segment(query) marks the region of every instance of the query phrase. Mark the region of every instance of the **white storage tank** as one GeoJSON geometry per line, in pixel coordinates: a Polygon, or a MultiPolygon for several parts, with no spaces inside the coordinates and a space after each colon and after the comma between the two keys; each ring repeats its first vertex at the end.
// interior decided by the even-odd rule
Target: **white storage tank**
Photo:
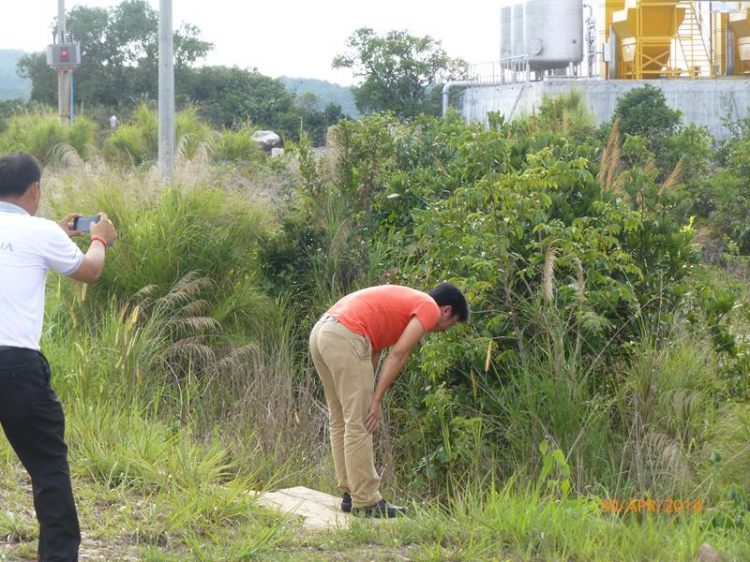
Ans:
{"type": "Polygon", "coordinates": [[[580,63],[583,58],[583,0],[526,0],[524,11],[525,47],[530,59],[530,65],[533,69],[546,70],[566,67],[571,63],[580,63]]]}
{"type": "Polygon", "coordinates": [[[512,55],[512,10],[511,6],[501,7],[500,30],[500,59],[506,59],[512,55]]]}
{"type": "Polygon", "coordinates": [[[513,4],[511,8],[512,18],[512,56],[517,56],[526,54],[524,36],[524,3],[513,4]]]}

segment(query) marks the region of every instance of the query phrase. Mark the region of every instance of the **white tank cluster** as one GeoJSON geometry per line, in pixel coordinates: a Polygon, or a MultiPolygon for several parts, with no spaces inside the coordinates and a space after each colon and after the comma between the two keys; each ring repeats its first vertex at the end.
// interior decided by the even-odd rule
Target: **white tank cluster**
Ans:
{"type": "Polygon", "coordinates": [[[530,67],[535,70],[549,70],[567,67],[571,63],[580,63],[583,59],[583,0],[527,0],[501,9],[501,58],[528,56],[530,67]]]}
{"type": "Polygon", "coordinates": [[[512,6],[512,27],[511,31],[512,35],[512,56],[519,56],[525,54],[525,39],[524,16],[524,3],[519,3],[512,6]]]}
{"type": "Polygon", "coordinates": [[[506,6],[501,8],[500,29],[500,55],[501,59],[507,59],[511,57],[513,52],[512,45],[512,6],[506,6]]]}

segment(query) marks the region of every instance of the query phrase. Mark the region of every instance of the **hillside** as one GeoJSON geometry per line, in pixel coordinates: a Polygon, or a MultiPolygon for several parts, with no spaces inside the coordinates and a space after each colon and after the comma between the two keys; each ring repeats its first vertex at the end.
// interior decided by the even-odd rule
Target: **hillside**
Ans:
{"type": "Polygon", "coordinates": [[[319,100],[318,109],[323,110],[328,104],[333,103],[341,106],[344,114],[348,115],[353,118],[357,118],[360,114],[355,104],[354,98],[351,89],[340,85],[323,80],[303,78],[294,78],[282,76],[279,79],[289,90],[299,96],[309,92],[315,94],[319,100]]]}
{"type": "Polygon", "coordinates": [[[27,100],[30,94],[31,88],[31,81],[20,78],[16,73],[16,62],[26,53],[18,50],[4,50],[0,49],[0,100],[21,98],[27,100]]]}

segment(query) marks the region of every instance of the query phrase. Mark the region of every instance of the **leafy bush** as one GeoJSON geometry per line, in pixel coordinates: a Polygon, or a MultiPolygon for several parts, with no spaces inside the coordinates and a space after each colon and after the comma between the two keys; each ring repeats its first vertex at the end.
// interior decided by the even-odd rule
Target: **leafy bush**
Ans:
{"type": "MultiPolygon", "coordinates": [[[[696,179],[695,186],[691,192],[696,203],[696,214],[705,219],[703,223],[710,229],[708,233],[719,239],[719,244],[722,248],[729,247],[732,253],[743,255],[750,253],[750,183],[748,179],[750,171],[750,120],[746,119],[735,122],[728,122],[727,125],[733,137],[721,143],[713,158],[713,167],[696,179]]],[[[705,166],[699,166],[699,174],[705,166]]]]}
{"type": "MultiPolygon", "coordinates": [[[[646,139],[633,133],[622,140],[614,127],[607,143],[575,142],[560,116],[568,102],[548,100],[543,112],[510,124],[493,115],[489,129],[465,124],[455,114],[441,120],[421,118],[404,125],[388,115],[370,115],[355,123],[341,123],[334,132],[327,162],[319,163],[300,155],[302,205],[281,226],[273,252],[263,254],[264,264],[275,263],[275,286],[307,282],[301,293],[339,294],[363,285],[363,275],[346,276],[345,260],[316,280],[316,257],[330,254],[325,216],[331,216],[331,200],[356,224],[364,249],[384,241],[390,251],[380,265],[380,280],[426,289],[445,278],[463,287],[475,311],[470,328],[427,339],[400,382],[390,410],[398,434],[392,446],[409,460],[405,479],[414,490],[435,492],[475,469],[488,454],[506,471],[534,471],[540,461],[535,445],[551,434],[560,448],[574,456],[573,485],[580,490],[593,480],[613,482],[621,456],[610,444],[620,447],[631,428],[613,425],[606,409],[624,380],[618,376],[638,358],[632,343],[653,337],[668,342],[676,325],[714,343],[710,352],[731,353],[733,340],[724,323],[735,297],[691,279],[698,262],[691,222],[684,223],[691,196],[681,179],[699,181],[698,175],[681,174],[678,162],[708,169],[706,132],[690,126],[665,136],[660,159],[676,167],[664,175],[646,139]],[[509,438],[495,429],[510,426],[524,428],[509,438]],[[610,450],[611,457],[599,458],[597,451],[610,450]],[[329,279],[345,282],[333,287],[329,279]]],[[[633,459],[635,472],[651,460],[633,459]]],[[[582,118],[579,131],[591,130],[582,118]]],[[[572,112],[581,106],[569,100],[572,112]]],[[[356,257],[347,263],[368,263],[356,257]]]]}
{"type": "Polygon", "coordinates": [[[619,99],[614,113],[613,120],[619,119],[621,131],[626,135],[637,135],[647,139],[652,151],[659,153],[663,141],[674,134],[681,120],[681,113],[667,106],[666,99],[662,90],[653,86],[647,85],[629,91],[619,99]]]}

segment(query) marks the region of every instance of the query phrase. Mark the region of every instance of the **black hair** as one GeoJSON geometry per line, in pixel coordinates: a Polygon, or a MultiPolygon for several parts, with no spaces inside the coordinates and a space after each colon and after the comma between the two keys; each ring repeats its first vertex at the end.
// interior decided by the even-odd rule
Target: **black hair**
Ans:
{"type": "Polygon", "coordinates": [[[439,307],[450,305],[452,308],[452,316],[459,315],[459,322],[466,322],[469,317],[469,307],[465,296],[456,286],[448,282],[442,282],[428,293],[436,302],[439,307]]]}
{"type": "Polygon", "coordinates": [[[40,181],[41,177],[41,169],[39,165],[33,157],[26,153],[19,152],[14,154],[7,155],[0,158],[0,198],[17,197],[22,197],[33,183],[40,181]]]}

